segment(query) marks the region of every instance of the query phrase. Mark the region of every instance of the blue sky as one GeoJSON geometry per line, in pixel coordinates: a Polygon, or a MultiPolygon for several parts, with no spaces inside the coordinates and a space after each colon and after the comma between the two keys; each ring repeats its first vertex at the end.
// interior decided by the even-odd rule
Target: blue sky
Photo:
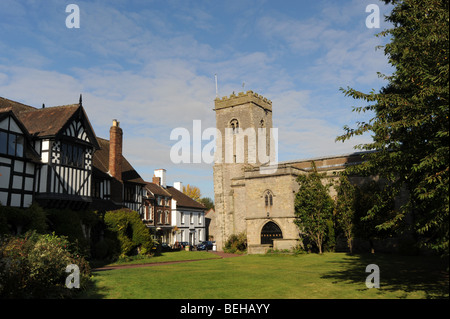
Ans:
{"type": "Polygon", "coordinates": [[[357,101],[344,97],[339,88],[348,86],[364,91],[377,90],[385,84],[377,75],[378,71],[389,75],[392,71],[382,50],[375,50],[375,46],[384,44],[388,40],[374,35],[389,27],[383,17],[391,8],[376,0],[358,1],[216,0],[117,1],[1,0],[0,5],[0,96],[38,107],[44,103],[49,106],[77,103],[79,94],[83,93],[83,103],[97,136],[108,138],[112,119],[118,119],[124,131],[124,154],[145,180],[151,180],[154,169],[166,168],[168,184],[178,181],[200,187],[203,195],[213,198],[212,166],[208,164],[173,164],[169,158],[170,149],[176,142],[169,139],[173,128],[183,127],[192,132],[192,120],[201,120],[203,129],[215,126],[214,99],[216,94],[214,76],[218,76],[219,97],[228,96],[233,92],[251,90],[273,101],[273,126],[279,129],[278,156],[279,161],[299,159],[352,152],[354,145],[370,140],[369,135],[344,143],[335,143],[336,136],[342,134],[344,125],[354,126],[355,122],[365,118],[350,111],[357,101]],[[382,15],[380,29],[366,28],[366,6],[372,3],[378,4],[382,15]],[[65,7],[72,2],[80,7],[80,28],[67,29],[65,7]]]}

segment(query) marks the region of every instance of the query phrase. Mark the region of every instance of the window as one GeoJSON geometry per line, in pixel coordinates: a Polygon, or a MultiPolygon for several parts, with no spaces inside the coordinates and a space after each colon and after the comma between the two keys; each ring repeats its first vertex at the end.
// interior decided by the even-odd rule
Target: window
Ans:
{"type": "Polygon", "coordinates": [[[102,181],[97,179],[93,179],[92,182],[92,197],[97,198],[101,198],[101,191],[102,181]]]}
{"type": "Polygon", "coordinates": [[[23,135],[17,134],[16,133],[0,131],[0,153],[19,157],[23,157],[24,151],[24,139],[23,135]]]}
{"type": "Polygon", "coordinates": [[[145,218],[143,219],[147,220],[150,220],[150,206],[147,206],[146,204],[145,209],[145,218]]]}
{"type": "Polygon", "coordinates": [[[136,189],[135,185],[124,185],[124,201],[127,202],[133,202],[135,201],[136,193],[136,189]]]}
{"type": "Polygon", "coordinates": [[[61,144],[61,164],[71,166],[73,167],[84,168],[84,147],[81,146],[63,142],[61,144]]]}
{"type": "Polygon", "coordinates": [[[169,224],[169,211],[165,211],[165,224],[169,224]]]}
{"type": "Polygon", "coordinates": [[[272,195],[271,191],[267,190],[265,193],[264,197],[265,205],[266,207],[273,206],[273,193],[272,195]]]}
{"type": "Polygon", "coordinates": [[[237,134],[239,131],[239,123],[237,119],[234,119],[230,121],[230,127],[232,128],[233,132],[233,134],[237,134]]]}
{"type": "Polygon", "coordinates": [[[181,224],[184,224],[185,223],[185,219],[184,214],[182,211],[180,214],[181,220],[181,224]]]}
{"type": "Polygon", "coordinates": [[[161,224],[162,224],[162,211],[159,210],[157,213],[158,217],[158,223],[161,224]]]}
{"type": "Polygon", "coordinates": [[[202,224],[202,216],[203,215],[199,214],[198,219],[198,224],[202,224]]]}
{"type": "Polygon", "coordinates": [[[194,222],[194,217],[193,213],[190,213],[190,223],[193,224],[194,222]]]}
{"type": "Polygon", "coordinates": [[[8,133],[1,131],[0,132],[0,154],[6,154],[7,152],[7,147],[8,133]]]}

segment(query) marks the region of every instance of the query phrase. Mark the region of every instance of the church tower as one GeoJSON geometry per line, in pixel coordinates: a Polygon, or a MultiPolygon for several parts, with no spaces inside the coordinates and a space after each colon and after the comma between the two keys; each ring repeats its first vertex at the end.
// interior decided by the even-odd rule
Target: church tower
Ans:
{"type": "Polygon", "coordinates": [[[264,97],[251,91],[247,91],[221,98],[215,98],[216,127],[219,133],[217,137],[216,161],[213,169],[214,177],[215,206],[217,217],[217,231],[215,238],[218,249],[222,249],[224,243],[230,235],[240,233],[246,230],[245,182],[244,178],[246,169],[257,167],[269,161],[270,147],[270,136],[272,125],[272,102],[264,97]]]}

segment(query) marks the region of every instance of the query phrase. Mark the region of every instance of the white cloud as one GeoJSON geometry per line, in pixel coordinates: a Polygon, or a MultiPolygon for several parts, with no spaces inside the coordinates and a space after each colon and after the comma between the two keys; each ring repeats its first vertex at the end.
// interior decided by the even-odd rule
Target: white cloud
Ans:
{"type": "MultiPolygon", "coordinates": [[[[108,5],[103,2],[79,2],[82,16],[80,30],[69,30],[64,27],[65,6],[53,0],[47,19],[39,19],[46,10],[27,2],[36,13],[27,13],[27,5],[19,6],[13,2],[6,10],[23,23],[16,28],[23,29],[28,38],[40,44],[20,42],[13,46],[6,40],[0,38],[0,49],[4,53],[0,58],[0,95],[15,100],[38,107],[44,103],[48,106],[77,103],[79,94],[83,92],[83,104],[98,136],[108,138],[112,118],[119,119],[124,130],[124,151],[130,162],[151,179],[153,169],[163,167],[186,177],[194,185],[197,178],[212,188],[210,165],[174,165],[169,158],[170,147],[176,142],[169,140],[171,130],[182,126],[192,132],[192,120],[201,119],[203,128],[215,126],[214,101],[215,94],[214,73],[219,75],[219,96],[230,95],[232,91],[252,90],[273,100],[273,125],[279,128],[280,160],[285,160],[348,152],[358,140],[343,144],[334,142],[336,136],[342,134],[342,124],[352,124],[356,116],[350,112],[353,101],[344,99],[338,87],[377,88],[381,83],[376,76],[377,71],[389,73],[383,51],[375,52],[375,46],[383,42],[364,26],[366,4],[355,1],[345,3],[323,2],[321,10],[312,17],[301,20],[276,11],[260,13],[265,3],[254,3],[257,7],[250,10],[239,0],[224,8],[223,16],[235,18],[225,21],[214,21],[222,17],[207,4],[170,2],[164,9],[148,3],[142,11],[132,9],[124,2],[108,5]]],[[[13,30],[12,24],[2,21],[0,26],[13,30]]]]}

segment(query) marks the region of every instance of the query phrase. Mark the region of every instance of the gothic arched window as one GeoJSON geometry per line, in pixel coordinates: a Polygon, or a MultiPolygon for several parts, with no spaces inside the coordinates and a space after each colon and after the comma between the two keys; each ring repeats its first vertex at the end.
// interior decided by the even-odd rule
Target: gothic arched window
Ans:
{"type": "Polygon", "coordinates": [[[270,190],[266,190],[268,191],[265,191],[264,195],[265,205],[266,207],[271,206],[273,206],[273,195],[271,191],[270,190]]]}

